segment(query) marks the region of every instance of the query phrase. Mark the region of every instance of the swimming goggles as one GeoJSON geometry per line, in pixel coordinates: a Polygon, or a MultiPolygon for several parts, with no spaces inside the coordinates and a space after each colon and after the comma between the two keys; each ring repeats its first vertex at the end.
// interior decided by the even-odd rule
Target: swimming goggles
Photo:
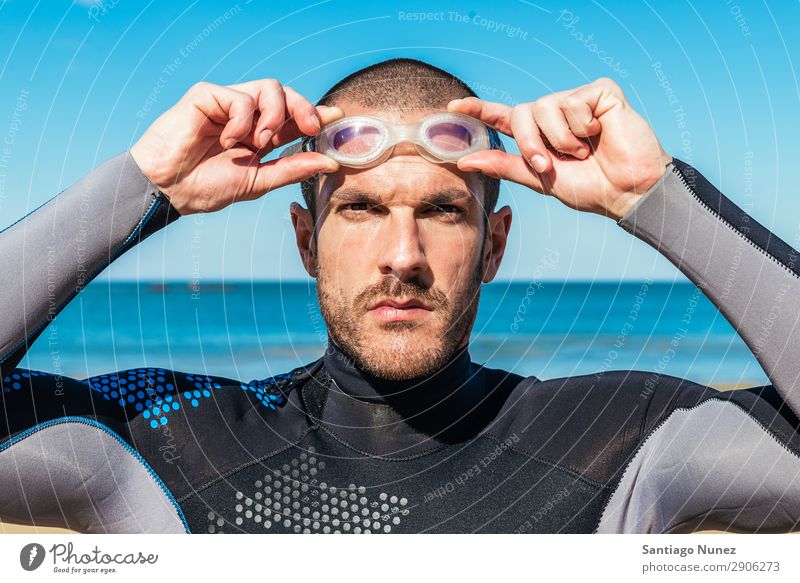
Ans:
{"type": "Polygon", "coordinates": [[[426,159],[435,163],[455,163],[458,159],[478,151],[494,149],[505,151],[497,131],[478,120],[463,114],[445,112],[432,115],[412,124],[395,124],[370,116],[355,116],[343,118],[325,126],[318,135],[306,137],[300,142],[286,148],[279,156],[284,157],[303,151],[321,153],[335,160],[341,165],[359,168],[367,168],[380,164],[390,157],[394,146],[402,142],[413,143],[418,153],[426,159]]]}

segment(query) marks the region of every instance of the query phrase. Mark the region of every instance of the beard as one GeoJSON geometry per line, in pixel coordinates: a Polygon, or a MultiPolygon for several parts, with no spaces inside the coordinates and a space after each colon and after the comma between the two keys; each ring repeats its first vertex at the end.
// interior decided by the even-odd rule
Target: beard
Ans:
{"type": "Polygon", "coordinates": [[[383,276],[380,281],[365,288],[350,299],[336,284],[336,270],[330,273],[317,262],[317,295],[322,315],[326,323],[329,336],[356,367],[376,377],[394,381],[407,380],[430,376],[450,361],[468,338],[477,312],[483,273],[482,250],[469,272],[469,278],[453,289],[451,298],[435,286],[425,286],[417,279],[402,281],[391,275],[383,276]],[[422,322],[398,321],[381,324],[375,330],[367,330],[367,313],[376,300],[385,298],[417,299],[434,308],[422,322]]]}

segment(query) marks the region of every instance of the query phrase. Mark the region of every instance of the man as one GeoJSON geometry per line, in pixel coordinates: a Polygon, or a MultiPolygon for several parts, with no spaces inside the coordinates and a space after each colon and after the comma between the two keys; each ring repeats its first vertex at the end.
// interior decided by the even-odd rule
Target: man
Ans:
{"type": "Polygon", "coordinates": [[[744,531],[789,531],[800,521],[799,354],[798,310],[800,299],[796,252],[746,215],[691,167],[665,154],[647,123],[631,108],[617,85],[604,79],[512,108],[478,99],[454,76],[420,61],[399,59],[360,70],[333,87],[316,107],[273,79],[228,86],[199,83],[150,127],[130,151],[111,160],[1,234],[0,261],[7,279],[0,298],[3,398],[0,492],[0,519],[98,532],[676,532],[705,527],[744,531]],[[152,368],[106,374],[81,381],[15,368],[30,343],[85,283],[136,242],[183,215],[216,210],[301,181],[308,208],[291,208],[301,260],[316,284],[331,342],[322,359],[279,377],[250,383],[152,368]],[[558,198],[572,208],[608,216],[667,256],[715,302],[759,358],[773,386],[721,393],[677,378],[627,371],[544,381],[471,363],[467,347],[482,283],[493,280],[502,259],[511,223],[510,208],[494,209],[501,178],[558,198]],[[515,139],[521,155],[506,153],[493,137],[495,130],[515,139]],[[300,137],[304,144],[267,163],[260,159],[300,137]],[[55,262],[41,260],[45,248],[55,248],[55,262]],[[481,122],[490,128],[479,147],[481,122]]]}

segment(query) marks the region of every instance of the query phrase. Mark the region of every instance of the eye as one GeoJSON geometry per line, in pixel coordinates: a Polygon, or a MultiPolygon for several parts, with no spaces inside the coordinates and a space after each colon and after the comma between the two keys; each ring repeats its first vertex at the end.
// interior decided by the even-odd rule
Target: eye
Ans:
{"type": "Polygon", "coordinates": [[[464,213],[464,209],[456,205],[443,204],[441,205],[430,205],[427,211],[437,214],[443,214],[456,215],[464,213]]]}
{"type": "Polygon", "coordinates": [[[369,210],[369,205],[363,201],[358,203],[349,203],[341,206],[342,210],[363,211],[369,210]]]}
{"type": "Polygon", "coordinates": [[[379,207],[368,202],[354,202],[350,203],[345,203],[339,206],[337,210],[339,214],[347,218],[353,219],[360,218],[366,218],[370,216],[375,212],[379,210],[379,207]]]}

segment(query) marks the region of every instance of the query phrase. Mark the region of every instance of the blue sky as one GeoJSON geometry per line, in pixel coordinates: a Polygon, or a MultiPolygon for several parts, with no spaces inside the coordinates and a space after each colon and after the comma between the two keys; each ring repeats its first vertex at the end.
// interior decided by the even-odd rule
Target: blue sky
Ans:
{"type": "MultiPolygon", "coordinates": [[[[222,84],[274,76],[314,101],[339,78],[374,61],[400,56],[419,57],[463,77],[482,97],[514,104],[610,75],[620,83],[634,106],[651,122],[667,151],[697,167],[739,205],[795,247],[800,246],[800,212],[798,147],[800,92],[794,65],[800,55],[800,8],[797,3],[717,2],[458,2],[263,2],[135,1],[8,0],[0,5],[0,222],[4,226],[59,192],[100,162],[128,148],[152,121],[199,79],[222,84]]],[[[288,187],[253,203],[243,203],[212,215],[184,218],[119,260],[103,277],[162,279],[303,279],[305,275],[297,256],[287,211],[290,200],[300,200],[299,187],[288,187]]],[[[500,279],[673,279],[678,272],[657,253],[602,217],[577,213],[524,188],[504,183],[500,201],[513,207],[516,220],[500,279]],[[557,250],[558,262],[545,261],[557,250]]]]}

